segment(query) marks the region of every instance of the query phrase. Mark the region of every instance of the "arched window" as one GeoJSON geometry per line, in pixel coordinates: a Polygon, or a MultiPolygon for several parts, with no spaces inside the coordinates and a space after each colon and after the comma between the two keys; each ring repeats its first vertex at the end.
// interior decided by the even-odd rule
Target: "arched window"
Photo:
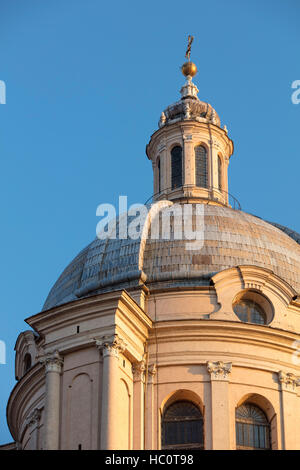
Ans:
{"type": "Polygon", "coordinates": [[[161,190],[161,178],[160,163],[160,158],[158,158],[157,163],[157,170],[158,186],[158,192],[162,191],[161,190]]]}
{"type": "Polygon", "coordinates": [[[264,412],[260,408],[253,404],[249,403],[245,403],[236,409],[236,441],[237,449],[262,450],[271,448],[270,441],[270,425],[264,412]]]}
{"type": "Polygon", "coordinates": [[[190,401],[179,401],[170,405],[166,410],[163,416],[162,423],[162,449],[187,449],[191,448],[196,449],[203,449],[204,444],[203,427],[203,417],[199,408],[190,401]]]}
{"type": "Polygon", "coordinates": [[[195,148],[195,162],[196,182],[196,186],[206,188],[208,187],[208,173],[207,168],[208,170],[207,159],[207,153],[206,148],[200,145],[196,147],[195,148]]]}
{"type": "Polygon", "coordinates": [[[26,353],[24,357],[24,374],[30,369],[32,364],[31,355],[28,353],[26,353]]]}
{"type": "Polygon", "coordinates": [[[257,303],[252,300],[239,300],[233,305],[233,309],[235,313],[242,322],[260,324],[266,324],[266,317],[265,313],[261,307],[257,303]]]}
{"type": "Polygon", "coordinates": [[[221,190],[222,190],[222,161],[220,156],[218,156],[218,189],[221,190]]]}
{"type": "Polygon", "coordinates": [[[182,149],[180,146],[176,146],[172,149],[171,154],[171,175],[172,189],[175,189],[182,186],[182,149]]]}

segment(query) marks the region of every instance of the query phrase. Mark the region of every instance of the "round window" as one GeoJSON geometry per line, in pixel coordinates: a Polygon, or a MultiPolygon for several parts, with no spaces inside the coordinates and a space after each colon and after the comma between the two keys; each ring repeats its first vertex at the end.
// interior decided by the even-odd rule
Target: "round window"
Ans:
{"type": "Polygon", "coordinates": [[[266,324],[266,315],[264,311],[257,303],[252,300],[239,300],[233,305],[233,309],[235,313],[242,322],[252,323],[257,324],[266,324]]]}

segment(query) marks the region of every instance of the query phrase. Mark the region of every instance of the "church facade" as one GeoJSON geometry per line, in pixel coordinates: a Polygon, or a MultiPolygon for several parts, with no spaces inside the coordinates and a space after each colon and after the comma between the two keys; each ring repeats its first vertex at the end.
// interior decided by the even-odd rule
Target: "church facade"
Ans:
{"type": "MultiPolygon", "coordinates": [[[[300,234],[241,211],[238,203],[228,193],[228,168],[233,149],[233,143],[214,108],[198,98],[198,90],[192,80],[197,67],[189,61],[182,67],[186,80],[181,90],[181,98],[165,109],[146,149],[147,156],[153,166],[154,194],[142,231],[145,236],[137,238],[96,239],[78,254],[51,289],[42,311],[26,320],[31,329],[20,334],[16,343],[16,385],[11,393],[7,407],[8,424],[15,443],[1,448],[37,449],[167,449],[300,449],[300,362],[298,355],[300,340],[300,234]],[[182,236],[182,227],[189,222],[191,232],[195,231],[198,220],[201,227],[201,237],[188,239],[182,236]],[[155,220],[159,234],[150,235],[155,220]],[[162,226],[164,210],[169,225],[162,226]]],[[[117,221],[117,235],[121,231],[117,221]]]]}

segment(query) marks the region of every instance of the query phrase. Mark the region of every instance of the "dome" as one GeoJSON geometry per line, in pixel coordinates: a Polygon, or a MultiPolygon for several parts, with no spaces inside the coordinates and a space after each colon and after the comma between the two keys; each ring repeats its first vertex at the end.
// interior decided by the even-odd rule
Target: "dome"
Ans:
{"type": "Polygon", "coordinates": [[[300,235],[284,227],[274,225],[252,215],[223,206],[203,203],[204,215],[204,246],[197,250],[186,250],[186,240],[175,240],[174,236],[169,240],[148,238],[145,243],[139,239],[110,239],[104,240],[96,239],[77,255],[63,272],[51,290],[42,310],[47,310],[59,305],[84,297],[114,290],[135,288],[143,281],[150,289],[153,285],[165,288],[184,286],[208,285],[212,276],[218,272],[239,265],[251,265],[270,269],[300,293],[300,235]]]}
{"type": "Polygon", "coordinates": [[[210,104],[205,102],[198,99],[190,98],[186,98],[172,104],[165,109],[163,113],[165,117],[165,124],[171,124],[180,120],[188,119],[192,120],[209,122],[219,126],[221,125],[219,116],[214,109],[210,104]]]}

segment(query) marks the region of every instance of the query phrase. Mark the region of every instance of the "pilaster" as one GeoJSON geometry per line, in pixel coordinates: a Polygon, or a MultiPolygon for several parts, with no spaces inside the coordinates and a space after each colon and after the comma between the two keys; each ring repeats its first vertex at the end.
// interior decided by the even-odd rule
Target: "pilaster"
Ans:
{"type": "Polygon", "coordinates": [[[116,405],[118,399],[119,373],[118,360],[119,362],[119,354],[125,350],[125,343],[116,333],[110,337],[105,337],[96,340],[96,345],[103,356],[102,398],[101,431],[101,450],[111,450],[118,449],[118,408],[116,405]]]}
{"type": "Polygon", "coordinates": [[[133,397],[134,401],[133,418],[133,448],[136,450],[144,450],[144,414],[145,388],[145,378],[146,364],[144,360],[136,363],[132,364],[133,380],[133,397]]]}
{"type": "Polygon", "coordinates": [[[183,158],[184,164],[183,185],[187,185],[189,186],[195,184],[195,163],[194,165],[195,159],[194,153],[193,132],[193,127],[189,127],[184,129],[183,134],[183,158]]]}
{"type": "Polygon", "coordinates": [[[156,448],[155,435],[156,435],[155,430],[156,426],[155,419],[155,392],[154,394],[155,386],[155,377],[157,372],[156,365],[157,364],[153,364],[148,367],[148,377],[146,397],[146,425],[145,432],[146,430],[145,441],[145,449],[151,450],[156,448]]]}
{"type": "Polygon", "coordinates": [[[230,418],[229,395],[229,378],[232,368],[232,363],[230,362],[225,363],[221,361],[214,362],[210,361],[207,364],[207,370],[210,375],[211,387],[211,440],[212,450],[230,450],[230,418]]]}
{"type": "Polygon", "coordinates": [[[294,450],[300,448],[297,437],[299,436],[298,425],[299,425],[298,418],[298,409],[299,407],[297,395],[297,388],[300,384],[300,378],[292,373],[282,371],[278,371],[278,380],[280,387],[281,409],[282,447],[283,450],[294,450]]]}
{"type": "Polygon", "coordinates": [[[45,404],[44,442],[44,450],[55,450],[59,449],[60,414],[60,395],[61,375],[63,363],[63,359],[57,350],[46,354],[39,359],[45,366],[46,381],[45,404]]]}

